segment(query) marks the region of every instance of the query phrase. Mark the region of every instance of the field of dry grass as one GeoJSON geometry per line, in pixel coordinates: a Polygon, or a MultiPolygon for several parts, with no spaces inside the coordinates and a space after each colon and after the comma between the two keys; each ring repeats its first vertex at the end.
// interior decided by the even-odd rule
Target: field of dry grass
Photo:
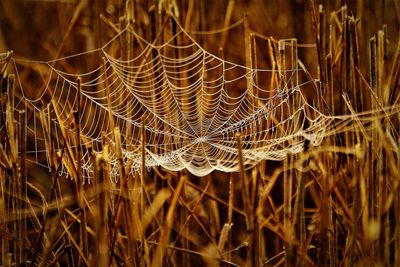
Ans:
{"type": "MultiPolygon", "coordinates": [[[[187,0],[21,1],[5,0],[0,3],[0,54],[0,91],[0,266],[364,266],[400,266],[400,116],[398,112],[400,103],[400,4],[397,0],[379,1],[316,1],[279,1],[245,0],[203,1],[187,0]],[[126,99],[111,98],[110,91],[116,88],[112,83],[105,86],[109,116],[102,123],[108,125],[110,130],[100,138],[97,148],[88,143],[83,122],[100,120],[91,110],[83,112],[80,97],[85,78],[75,78],[78,108],[74,109],[69,95],[60,95],[57,102],[49,97],[58,88],[45,68],[58,68],[72,75],[91,71],[105,60],[96,50],[114,38],[106,53],[116,58],[128,58],[145,51],[145,59],[155,56],[143,48],[145,41],[115,38],[127,26],[149,43],[162,44],[181,27],[205,50],[226,60],[252,68],[279,70],[290,68],[288,56],[306,70],[304,79],[313,80],[301,93],[322,112],[332,117],[347,115],[352,118],[350,128],[335,126],[336,132],[326,136],[317,147],[305,140],[301,152],[287,154],[283,161],[263,160],[248,169],[241,140],[238,135],[234,172],[215,171],[199,178],[187,170],[171,171],[161,166],[147,168],[145,162],[152,136],[144,125],[150,123],[146,116],[134,117],[143,126],[136,131],[115,121],[110,102],[115,101],[122,105],[126,99]],[[133,152],[135,161],[124,156],[128,146],[125,140],[130,135],[136,135],[133,152]],[[38,146],[38,136],[29,129],[40,129],[44,155],[27,153],[38,146]],[[82,60],[73,58],[51,61],[82,52],[94,50],[82,60]],[[40,97],[37,112],[30,108],[25,99],[40,97]],[[57,105],[64,100],[70,107],[68,114],[57,105]],[[82,162],[84,155],[92,168],[90,173],[82,162]],[[282,50],[280,39],[291,44],[282,50]],[[370,110],[378,110],[371,116],[364,115],[370,110]],[[141,165],[132,172],[135,162],[141,165]]],[[[281,77],[257,77],[260,84],[279,84],[281,77]]],[[[238,95],[246,84],[239,84],[233,91],[238,95]]],[[[166,51],[179,60],[182,53],[166,51]]]]}

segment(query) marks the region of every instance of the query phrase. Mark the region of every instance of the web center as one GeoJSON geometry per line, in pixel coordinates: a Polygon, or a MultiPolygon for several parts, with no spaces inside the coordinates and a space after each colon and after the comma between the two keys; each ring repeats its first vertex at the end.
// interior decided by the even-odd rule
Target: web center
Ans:
{"type": "Polygon", "coordinates": [[[201,136],[197,138],[194,140],[194,143],[200,143],[207,142],[208,138],[207,136],[201,136]]]}

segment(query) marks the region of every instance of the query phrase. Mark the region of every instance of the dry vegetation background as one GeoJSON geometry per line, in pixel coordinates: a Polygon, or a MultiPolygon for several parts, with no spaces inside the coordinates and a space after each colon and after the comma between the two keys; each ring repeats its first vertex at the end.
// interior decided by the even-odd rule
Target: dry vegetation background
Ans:
{"type": "MultiPolygon", "coordinates": [[[[282,162],[262,162],[252,169],[230,174],[214,172],[206,177],[195,177],[185,171],[174,173],[158,168],[126,179],[121,160],[121,183],[115,184],[108,182],[107,153],[96,159],[96,181],[90,185],[57,176],[56,172],[25,163],[22,129],[17,124],[7,123],[7,132],[0,132],[0,220],[1,246],[0,263],[4,266],[86,266],[283,266],[400,266],[400,183],[399,116],[377,120],[370,131],[344,134],[325,139],[320,149],[305,151],[282,162]],[[303,172],[293,167],[302,161],[303,172]]],[[[126,8],[126,1],[25,1],[3,0],[0,4],[0,52],[13,51],[15,57],[39,60],[48,60],[100,47],[116,34],[116,30],[127,23],[127,13],[134,18],[136,31],[147,40],[153,40],[158,28],[171,12],[179,15],[178,20],[206,50],[218,55],[221,47],[226,60],[246,65],[244,23],[230,30],[211,32],[241,20],[247,14],[248,32],[256,32],[258,67],[271,68],[271,62],[279,60],[269,53],[268,39],[298,38],[299,57],[313,76],[321,81],[321,93],[328,104],[327,110],[336,115],[363,111],[378,107],[399,104],[400,90],[400,3],[396,1],[200,1],[147,1],[135,0],[126,8]],[[342,98],[343,93],[349,94],[349,103],[342,98]]],[[[9,78],[4,74],[1,86],[1,123],[6,126],[6,108],[10,103],[9,78]]],[[[20,81],[34,92],[41,84],[26,65],[20,81]]],[[[52,167],[59,166],[60,159],[53,155],[52,167]]],[[[89,67],[98,63],[94,61],[83,63],[89,67]]]]}

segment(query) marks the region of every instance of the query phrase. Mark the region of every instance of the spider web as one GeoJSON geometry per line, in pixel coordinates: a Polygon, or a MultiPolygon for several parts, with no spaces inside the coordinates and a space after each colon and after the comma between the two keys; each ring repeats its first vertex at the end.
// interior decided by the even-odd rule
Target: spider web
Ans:
{"type": "MultiPolygon", "coordinates": [[[[19,100],[15,105],[15,109],[25,109],[28,115],[25,122],[29,140],[28,149],[28,161],[50,168],[46,147],[44,130],[39,117],[45,115],[52,133],[54,146],[58,151],[62,150],[66,142],[75,147],[73,120],[73,111],[79,109],[80,113],[79,119],[81,142],[83,176],[88,180],[93,176],[93,164],[90,153],[100,153],[104,141],[115,145],[114,127],[120,128],[123,158],[129,165],[133,174],[143,165],[140,153],[142,130],[145,138],[145,164],[148,169],[159,166],[172,171],[187,170],[197,176],[204,176],[215,170],[227,172],[238,171],[238,142],[239,138],[245,167],[254,166],[262,160],[282,160],[290,154],[297,154],[304,150],[305,142],[317,147],[325,137],[345,131],[356,131],[373,127],[372,121],[379,117],[389,116],[399,110],[395,107],[351,115],[335,116],[326,115],[321,110],[321,99],[317,81],[313,80],[295,56],[284,69],[283,64],[273,69],[259,69],[229,62],[204,50],[193,38],[179,26],[176,33],[164,33],[162,44],[150,43],[142,38],[128,26],[101,48],[67,57],[44,62],[24,60],[11,58],[19,100]],[[42,86],[33,90],[19,79],[26,69],[36,73],[35,81],[41,80],[42,86]],[[307,101],[306,92],[312,92],[312,105],[307,101]],[[87,62],[97,62],[93,66],[87,62]],[[81,80],[79,87],[78,76],[81,80]]],[[[111,152],[112,179],[117,180],[118,164],[116,154],[111,152]]],[[[10,55],[0,54],[0,61],[4,63],[10,55]]],[[[59,175],[69,173],[62,167],[59,175]]],[[[0,131],[5,131],[5,126],[1,125],[0,131]]]]}

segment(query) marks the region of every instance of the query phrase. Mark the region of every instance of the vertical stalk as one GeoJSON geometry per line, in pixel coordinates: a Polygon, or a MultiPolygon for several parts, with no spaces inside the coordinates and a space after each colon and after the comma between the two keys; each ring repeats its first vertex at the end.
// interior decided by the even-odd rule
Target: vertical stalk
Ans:
{"type": "Polygon", "coordinates": [[[142,228],[141,226],[142,231],[141,235],[142,253],[142,264],[144,264],[145,254],[145,246],[146,248],[145,240],[145,230],[143,227],[143,222],[145,206],[144,200],[145,192],[146,169],[146,153],[145,149],[146,145],[145,126],[145,121],[144,117],[142,117],[141,122],[141,138],[141,166],[140,185],[141,183],[140,190],[140,216],[141,222],[142,228]]]}
{"type": "Polygon", "coordinates": [[[253,208],[251,204],[249,189],[249,184],[248,177],[245,171],[244,166],[241,137],[238,132],[236,135],[236,141],[238,148],[238,155],[239,163],[238,165],[241,182],[242,188],[242,196],[243,204],[246,216],[245,219],[246,225],[246,229],[248,234],[249,240],[249,248],[246,260],[246,265],[251,267],[255,265],[254,252],[253,239],[254,241],[254,227],[253,208]]]}
{"type": "MultiPolygon", "coordinates": [[[[235,4],[235,1],[233,0],[229,0],[227,8],[225,15],[225,18],[223,28],[227,28],[229,25],[231,19],[235,4]]],[[[230,31],[224,31],[222,34],[221,40],[219,46],[220,49],[224,49],[226,41],[228,37],[228,32],[230,31]]]]}
{"type": "Polygon", "coordinates": [[[104,58],[106,57],[102,57],[103,64],[103,68],[105,83],[105,88],[106,96],[105,96],[107,100],[108,115],[110,131],[113,131],[114,127],[115,129],[115,125],[114,118],[112,112],[112,101],[111,97],[109,84],[107,70],[107,60],[104,58]]]}
{"type": "Polygon", "coordinates": [[[107,237],[108,229],[108,213],[107,192],[108,188],[106,187],[106,183],[105,179],[108,175],[108,171],[106,166],[108,159],[108,145],[103,145],[103,149],[101,155],[95,157],[95,171],[96,179],[98,183],[99,192],[97,202],[97,216],[99,216],[99,222],[95,225],[97,225],[97,230],[96,234],[97,240],[97,254],[94,260],[95,266],[104,267],[108,265],[109,250],[107,237]]]}
{"type": "Polygon", "coordinates": [[[81,225],[80,228],[80,246],[82,247],[84,255],[87,257],[89,252],[88,248],[87,225],[86,208],[84,202],[85,193],[84,192],[82,172],[82,153],[81,148],[80,129],[81,107],[80,108],[81,102],[81,78],[77,78],[77,109],[74,113],[75,121],[75,146],[76,162],[77,178],[75,182],[76,184],[77,199],[80,212],[81,225]]]}
{"type": "MultiPolygon", "coordinates": [[[[232,225],[233,221],[233,213],[234,197],[235,187],[234,180],[232,174],[230,174],[229,177],[229,191],[228,210],[228,220],[227,220],[229,225],[232,225]]],[[[233,231],[229,231],[228,236],[228,244],[227,251],[228,249],[227,260],[230,261],[231,261],[231,252],[230,252],[232,248],[232,236],[231,232],[233,231]]]]}
{"type": "Polygon", "coordinates": [[[19,169],[20,173],[19,174],[19,182],[20,186],[19,193],[20,193],[19,198],[20,204],[19,206],[22,216],[20,224],[19,236],[19,240],[20,262],[22,263],[26,262],[25,255],[25,239],[27,236],[27,184],[26,156],[26,130],[25,111],[19,111],[19,135],[18,133],[19,141],[19,150],[20,154],[19,165],[20,163],[19,169]]]}

